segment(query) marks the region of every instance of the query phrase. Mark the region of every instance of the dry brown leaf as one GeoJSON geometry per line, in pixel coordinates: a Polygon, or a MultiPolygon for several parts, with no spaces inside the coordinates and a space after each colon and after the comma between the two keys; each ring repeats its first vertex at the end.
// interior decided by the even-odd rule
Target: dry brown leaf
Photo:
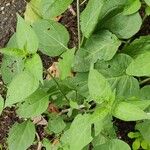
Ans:
{"type": "Polygon", "coordinates": [[[32,119],[34,124],[47,126],[48,124],[48,122],[41,116],[36,116],[38,117],[33,117],[32,119]]]}
{"type": "Polygon", "coordinates": [[[55,18],[55,21],[59,22],[62,17],[62,15],[58,16],[55,18]]]}
{"type": "Polygon", "coordinates": [[[51,144],[54,145],[54,146],[58,144],[59,144],[59,139],[54,139],[53,143],[51,144]]]}
{"type": "Polygon", "coordinates": [[[57,106],[51,103],[52,104],[49,104],[48,108],[48,112],[53,113],[54,113],[58,114],[59,112],[59,110],[57,106]]]}
{"type": "MultiPolygon", "coordinates": [[[[47,70],[53,77],[59,78],[60,74],[59,76],[58,62],[54,62],[51,67],[47,70]]],[[[51,79],[51,76],[49,75],[47,75],[46,79],[49,80],[51,79]]]]}
{"type": "Polygon", "coordinates": [[[76,13],[73,8],[71,4],[68,8],[70,12],[71,12],[73,16],[76,16],[76,13]]]}

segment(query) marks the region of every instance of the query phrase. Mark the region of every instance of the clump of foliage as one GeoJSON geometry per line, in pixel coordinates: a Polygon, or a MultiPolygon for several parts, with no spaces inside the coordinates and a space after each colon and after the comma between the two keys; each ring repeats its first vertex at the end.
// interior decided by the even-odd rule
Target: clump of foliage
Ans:
{"type": "Polygon", "coordinates": [[[74,0],[53,1],[47,0],[32,0],[28,3],[25,15],[25,20],[17,14],[18,19],[16,32],[11,38],[6,48],[0,49],[4,56],[2,62],[1,71],[3,80],[7,86],[7,92],[6,99],[0,98],[0,110],[7,107],[15,106],[17,114],[24,121],[21,123],[17,123],[9,130],[8,143],[9,150],[26,150],[35,140],[36,131],[34,122],[32,122],[34,117],[41,116],[48,118],[48,123],[45,127],[45,132],[53,134],[53,138],[51,142],[46,138],[41,141],[43,146],[48,150],[52,149],[67,150],[86,150],[92,145],[92,150],[131,150],[130,146],[123,141],[117,138],[112,120],[115,117],[125,121],[137,121],[137,128],[146,142],[150,144],[150,132],[149,123],[150,116],[149,112],[150,98],[150,85],[139,88],[149,80],[150,74],[150,36],[143,36],[135,39],[134,35],[139,31],[142,25],[142,19],[138,11],[143,5],[146,10],[146,15],[149,15],[150,1],[146,0],[140,3],[140,0],[89,0],[87,5],[79,17],[79,1],[77,0],[78,11],[77,16],[78,20],[79,46],[71,49],[68,48],[69,34],[66,28],[56,21],[56,17],[63,13],[74,0]],[[59,75],[56,77],[43,67],[42,61],[39,55],[38,50],[51,57],[57,56],[59,58],[57,63],[59,75]],[[55,106],[56,111],[50,111],[47,109],[49,105],[55,106]],[[49,75],[48,79],[43,78],[43,73],[49,75]],[[80,38],[80,28],[82,33],[81,41],[80,38]]]}

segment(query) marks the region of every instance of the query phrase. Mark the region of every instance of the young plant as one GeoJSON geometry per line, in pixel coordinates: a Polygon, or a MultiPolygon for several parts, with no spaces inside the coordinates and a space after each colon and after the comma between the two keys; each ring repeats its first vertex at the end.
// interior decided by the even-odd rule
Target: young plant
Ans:
{"type": "Polygon", "coordinates": [[[128,137],[132,139],[135,139],[133,143],[132,144],[132,148],[133,150],[137,150],[141,148],[147,150],[150,148],[149,145],[149,143],[145,140],[143,138],[141,134],[139,133],[141,132],[130,132],[129,134],[128,132],[128,137]]]}
{"type": "MultiPolygon", "coordinates": [[[[7,93],[4,108],[8,107],[15,106],[17,114],[24,121],[21,123],[17,123],[10,129],[8,139],[8,148],[11,150],[26,150],[35,140],[35,134],[38,140],[37,142],[42,144],[47,150],[51,149],[66,150],[88,150],[91,144],[94,150],[120,150],[131,150],[130,146],[123,141],[118,139],[114,129],[112,119],[115,117],[125,121],[129,121],[150,120],[149,111],[146,110],[150,104],[149,99],[142,99],[143,89],[140,89],[140,85],[148,81],[150,76],[150,50],[150,36],[141,37],[128,44],[122,45],[124,41],[131,38],[139,31],[142,24],[142,20],[140,15],[137,11],[132,14],[125,15],[124,11],[126,8],[126,0],[113,0],[109,1],[99,0],[90,0],[81,15],[77,14],[80,25],[78,29],[81,27],[82,35],[82,39],[77,48],[68,49],[69,34],[66,28],[56,21],[56,17],[65,11],[72,2],[72,0],[58,1],[38,0],[34,1],[32,0],[28,3],[25,15],[25,20],[18,15],[17,29],[15,34],[11,38],[6,48],[0,50],[4,55],[1,68],[2,76],[4,81],[7,86],[7,93]],[[39,51],[51,57],[58,56],[58,62],[55,70],[59,73],[56,78],[51,72],[43,67],[39,53],[36,51],[39,51]],[[53,139],[50,141],[46,138],[40,139],[36,132],[35,127],[39,122],[35,119],[40,118],[46,118],[44,125],[47,133],[53,135],[53,139]],[[43,79],[43,73],[48,77],[43,79]]],[[[150,89],[148,87],[147,92],[147,96],[149,96],[150,89]]],[[[0,111],[3,106],[3,100],[0,106],[0,111]]],[[[78,38],[80,39],[80,33],[78,38]]]]}
{"type": "Polygon", "coordinates": [[[142,6],[145,10],[145,17],[148,16],[149,16],[150,12],[149,14],[150,10],[150,1],[148,0],[141,0],[143,1],[137,0],[128,0],[124,9],[124,14],[126,15],[130,15],[135,13],[139,11],[142,6]]]}

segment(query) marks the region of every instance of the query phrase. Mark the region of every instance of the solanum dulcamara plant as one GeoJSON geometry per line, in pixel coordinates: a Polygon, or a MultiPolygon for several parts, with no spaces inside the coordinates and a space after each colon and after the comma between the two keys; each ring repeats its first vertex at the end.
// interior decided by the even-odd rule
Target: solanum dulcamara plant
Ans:
{"type": "Polygon", "coordinates": [[[68,43],[70,38],[67,28],[57,21],[56,17],[61,15],[74,0],[31,0],[27,5],[24,19],[17,13],[17,26],[16,31],[10,39],[6,47],[0,50],[3,55],[1,70],[2,77],[7,89],[7,93],[6,97],[0,97],[0,112],[7,107],[15,107],[17,115],[22,119],[21,123],[15,123],[9,131],[7,142],[9,150],[25,150],[33,144],[40,142],[46,150],[88,150],[90,148],[94,150],[131,150],[129,145],[117,137],[116,131],[113,124],[113,118],[117,118],[124,121],[137,121],[137,129],[147,143],[147,150],[150,143],[150,120],[150,85],[145,84],[150,80],[150,35],[139,37],[135,36],[142,26],[143,20],[138,11],[143,5],[145,9],[145,17],[150,14],[150,0],[143,1],[135,0],[89,0],[84,10],[80,13],[80,5],[83,1],[77,0],[77,11],[78,37],[78,46],[73,48],[68,48],[68,43]],[[47,122],[44,126],[45,132],[54,136],[50,142],[46,137],[39,141],[36,129],[36,124],[33,120],[38,117],[46,118],[47,122]],[[57,57],[58,59],[56,63],[58,75],[54,76],[50,71],[43,67],[41,56],[42,53],[50,57],[57,57]],[[58,111],[48,111],[51,104],[58,111]]]}

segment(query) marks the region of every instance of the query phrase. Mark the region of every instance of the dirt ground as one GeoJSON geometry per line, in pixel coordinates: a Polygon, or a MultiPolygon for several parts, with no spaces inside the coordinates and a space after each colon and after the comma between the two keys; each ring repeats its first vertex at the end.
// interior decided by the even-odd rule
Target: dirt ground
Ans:
{"type": "MultiPolygon", "coordinates": [[[[15,31],[16,25],[16,13],[18,13],[22,16],[25,9],[26,4],[24,0],[0,0],[0,48],[5,46],[11,36],[15,31]]],[[[10,127],[16,122],[22,121],[16,116],[15,109],[13,108],[9,108],[5,109],[0,117],[0,145],[4,145],[2,150],[6,150],[6,139],[8,135],[7,134],[10,127]]],[[[76,46],[78,41],[77,34],[77,28],[76,15],[74,14],[68,9],[62,16],[59,22],[66,26],[70,34],[70,41],[68,46],[71,48],[72,47],[76,46]]],[[[133,122],[124,122],[119,120],[115,120],[114,123],[117,128],[118,128],[117,132],[118,136],[119,137],[128,143],[131,144],[131,140],[127,137],[127,133],[134,130],[134,127],[135,123],[133,122]]],[[[139,32],[135,37],[137,37],[143,35],[149,35],[150,33],[150,17],[148,17],[144,22],[144,24],[142,28],[139,32]]],[[[52,63],[56,58],[52,58],[42,54],[40,54],[45,68],[49,68],[52,63]]],[[[45,134],[42,126],[37,126],[37,131],[41,139],[46,136],[49,136],[45,134]]],[[[0,75],[0,94],[4,96],[5,96],[5,89],[0,75]]],[[[76,5],[74,4],[73,3],[72,7],[75,12],[76,12],[76,5]]],[[[36,150],[37,146],[33,146],[29,149],[32,150],[36,150]]],[[[0,62],[1,64],[2,55],[0,55],[0,62]]],[[[85,7],[84,5],[81,7],[81,11],[85,7]]]]}
{"type": "MultiPolygon", "coordinates": [[[[25,1],[21,0],[0,0],[0,48],[5,46],[5,45],[8,41],[11,36],[15,31],[16,23],[16,13],[18,13],[22,16],[25,10],[25,5],[26,7],[25,1]]],[[[6,144],[5,140],[6,142],[7,133],[9,129],[15,122],[19,121],[19,119],[16,115],[15,113],[15,109],[13,108],[7,108],[7,109],[3,111],[3,113],[0,117],[0,144],[4,146],[3,147],[2,150],[5,150],[6,144]]],[[[5,89],[2,80],[2,79],[0,74],[0,94],[4,96],[5,94],[5,89]]],[[[0,65],[1,63],[2,55],[0,55],[0,65]]]]}
{"type": "Polygon", "coordinates": [[[16,13],[20,13],[18,14],[23,15],[23,13],[25,10],[25,5],[26,5],[24,0],[0,0],[0,47],[3,47],[8,41],[10,37],[15,30],[16,20],[16,13]]]}

